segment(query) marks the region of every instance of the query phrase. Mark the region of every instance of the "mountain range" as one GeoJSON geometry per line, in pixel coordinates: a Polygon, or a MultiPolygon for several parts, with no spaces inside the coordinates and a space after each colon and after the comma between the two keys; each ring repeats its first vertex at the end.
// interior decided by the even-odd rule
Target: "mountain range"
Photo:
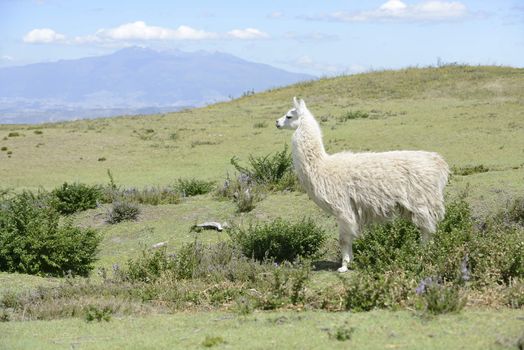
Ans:
{"type": "Polygon", "coordinates": [[[161,52],[146,48],[132,47],[118,50],[114,54],[71,60],[64,60],[0,69],[0,123],[30,123],[131,114],[145,114],[158,113],[200,106],[241,96],[246,93],[256,92],[315,78],[309,75],[290,72],[264,64],[250,62],[228,54],[217,52],[198,51],[194,52],[170,51],[161,52]]]}

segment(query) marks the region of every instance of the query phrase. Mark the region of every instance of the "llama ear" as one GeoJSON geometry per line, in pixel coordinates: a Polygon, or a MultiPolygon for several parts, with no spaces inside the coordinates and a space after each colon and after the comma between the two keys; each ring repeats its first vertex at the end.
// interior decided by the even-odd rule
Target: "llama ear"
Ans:
{"type": "Polygon", "coordinates": [[[297,111],[300,107],[300,104],[296,96],[294,97],[293,98],[293,103],[296,110],[297,108],[297,111]]]}
{"type": "Polygon", "coordinates": [[[303,99],[299,99],[299,110],[302,112],[306,110],[307,110],[307,108],[304,100],[303,99]]]}

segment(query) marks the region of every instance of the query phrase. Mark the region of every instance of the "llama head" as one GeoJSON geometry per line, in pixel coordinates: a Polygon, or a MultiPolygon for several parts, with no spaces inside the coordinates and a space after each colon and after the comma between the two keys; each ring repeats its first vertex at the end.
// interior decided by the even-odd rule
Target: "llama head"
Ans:
{"type": "Polygon", "coordinates": [[[293,100],[294,107],[288,111],[285,115],[276,121],[276,127],[280,129],[295,129],[299,127],[301,117],[308,112],[305,102],[301,99],[294,97],[293,100]]]}

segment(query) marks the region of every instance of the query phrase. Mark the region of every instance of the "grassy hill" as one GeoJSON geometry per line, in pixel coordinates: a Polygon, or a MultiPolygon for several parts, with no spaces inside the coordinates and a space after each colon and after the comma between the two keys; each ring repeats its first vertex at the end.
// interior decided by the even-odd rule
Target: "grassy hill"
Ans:
{"type": "Polygon", "coordinates": [[[493,191],[522,191],[524,155],[524,70],[499,67],[449,67],[377,72],[313,81],[202,108],[172,114],[90,120],[28,126],[0,125],[0,147],[7,147],[7,151],[0,152],[2,187],[15,188],[52,188],[65,181],[77,181],[89,183],[107,183],[106,169],[111,169],[118,183],[133,186],[168,184],[180,177],[196,177],[217,180],[222,179],[230,168],[229,159],[235,155],[245,160],[248,154],[259,155],[278,150],[290,140],[290,133],[274,129],[274,121],[289,109],[294,95],[304,98],[310,109],[321,121],[328,153],[345,149],[378,151],[400,149],[420,149],[440,152],[453,167],[485,166],[488,172],[456,180],[453,186],[469,181],[472,185],[474,199],[492,195],[493,191]],[[364,111],[369,118],[341,122],[340,118],[351,111],[364,111]]]}
{"type": "MultiPolygon", "coordinates": [[[[469,187],[468,200],[479,215],[505,205],[507,199],[524,194],[524,68],[446,66],[438,68],[414,68],[397,71],[385,71],[319,80],[282,88],[203,108],[162,115],[102,119],[38,125],[0,125],[0,189],[52,189],[63,183],[76,181],[93,184],[108,184],[107,169],[111,170],[117,184],[128,187],[172,184],[179,178],[196,178],[221,182],[234,171],[229,160],[234,156],[245,162],[250,154],[258,156],[281,150],[290,141],[291,133],[274,128],[274,122],[290,108],[293,95],[304,98],[309,108],[321,123],[327,152],[408,149],[438,151],[455,170],[447,190],[450,197],[469,187]]],[[[192,241],[214,242],[226,239],[226,233],[191,232],[190,227],[197,222],[213,220],[235,224],[266,221],[278,217],[296,221],[305,216],[311,217],[330,234],[329,247],[336,247],[336,221],[322,212],[302,192],[268,194],[251,213],[239,214],[232,202],[216,200],[211,194],[184,199],[180,204],[141,207],[142,213],[138,221],[109,225],[104,221],[107,205],[72,216],[75,224],[98,229],[103,236],[97,267],[109,269],[131,257],[137,257],[143,247],[167,240],[170,250],[192,241]]],[[[406,313],[384,311],[348,316],[349,322],[355,322],[357,343],[374,331],[370,324],[381,324],[385,332],[370,348],[393,345],[414,348],[423,343],[431,349],[437,344],[448,347],[509,346],[521,323],[512,311],[481,311],[482,317],[475,311],[482,301],[462,315],[432,321],[427,327],[406,313]],[[446,343],[437,343],[426,337],[422,343],[408,334],[413,324],[446,343]],[[400,333],[399,344],[387,334],[400,333]],[[473,337],[464,337],[470,326],[473,337]],[[472,341],[481,332],[484,338],[472,341]],[[490,313],[495,321],[488,323],[490,313]],[[496,329],[503,323],[504,331],[496,329]]],[[[32,345],[67,346],[75,342],[77,332],[93,339],[93,349],[102,344],[96,341],[109,336],[100,329],[59,320],[39,323],[41,336],[21,341],[33,327],[32,322],[0,324],[0,332],[9,335],[4,345],[11,348],[24,348],[32,345]],[[65,332],[63,337],[55,333],[55,328],[65,332]]],[[[279,318],[290,330],[301,325],[328,338],[322,329],[343,323],[345,318],[340,314],[312,312],[302,315],[293,311],[248,316],[245,323],[233,315],[219,310],[211,316],[241,330],[251,337],[257,334],[256,322],[280,324],[279,318]]],[[[188,317],[195,322],[185,331],[184,346],[199,347],[208,331],[193,331],[210,326],[205,311],[161,317],[146,311],[144,318],[129,316],[111,321],[120,328],[114,339],[115,346],[125,344],[127,324],[164,324],[171,321],[186,325],[188,317]]],[[[59,279],[0,273],[0,294],[61,284],[59,279]]],[[[220,328],[228,348],[243,348],[248,337],[220,328]]],[[[332,271],[320,271],[313,274],[314,283],[328,285],[339,281],[332,271]]],[[[277,338],[290,348],[302,344],[300,339],[278,333],[277,338]]],[[[326,258],[335,259],[336,251],[328,251],[326,258]]],[[[262,348],[270,345],[261,339],[262,348]]],[[[160,347],[168,347],[167,343],[158,343],[160,347]]],[[[320,342],[312,347],[323,348],[320,342]]]]}

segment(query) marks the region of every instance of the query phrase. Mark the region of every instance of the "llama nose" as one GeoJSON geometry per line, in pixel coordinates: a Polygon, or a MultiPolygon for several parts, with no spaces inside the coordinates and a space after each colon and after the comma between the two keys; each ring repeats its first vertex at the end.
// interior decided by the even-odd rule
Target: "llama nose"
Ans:
{"type": "Polygon", "coordinates": [[[280,126],[278,120],[276,122],[276,127],[279,128],[280,128],[280,126]]]}

